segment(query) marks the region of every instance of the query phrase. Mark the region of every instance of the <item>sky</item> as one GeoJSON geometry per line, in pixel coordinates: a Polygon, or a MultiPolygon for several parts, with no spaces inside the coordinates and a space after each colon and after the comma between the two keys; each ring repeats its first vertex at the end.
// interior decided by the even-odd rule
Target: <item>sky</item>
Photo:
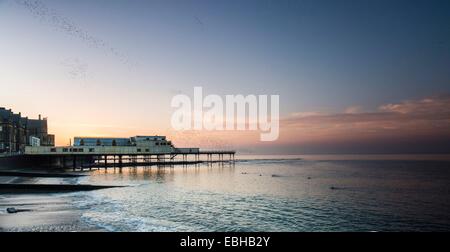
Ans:
{"type": "Polygon", "coordinates": [[[200,1],[176,0],[155,1],[83,0],[75,1],[53,0],[0,0],[0,105],[33,118],[41,114],[49,119],[49,130],[56,135],[57,145],[66,145],[73,136],[99,136],[168,135],[177,146],[199,146],[203,148],[231,148],[247,153],[287,154],[320,153],[449,153],[450,146],[450,2],[445,0],[426,1],[408,0],[387,1],[381,0],[314,0],[200,1]],[[172,97],[177,94],[193,95],[194,86],[202,86],[204,93],[222,96],[233,94],[280,95],[280,138],[273,142],[259,142],[259,132],[246,131],[240,132],[174,131],[169,121],[174,110],[170,105],[172,97]]]}

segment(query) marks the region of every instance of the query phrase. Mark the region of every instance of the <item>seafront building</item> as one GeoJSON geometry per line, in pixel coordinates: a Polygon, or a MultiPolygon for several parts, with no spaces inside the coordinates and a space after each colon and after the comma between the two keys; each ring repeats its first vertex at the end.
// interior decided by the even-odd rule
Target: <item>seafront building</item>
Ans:
{"type": "MultiPolygon", "coordinates": [[[[75,137],[72,148],[62,147],[46,148],[53,152],[60,152],[64,153],[71,152],[84,152],[102,154],[108,153],[115,154],[129,153],[140,154],[171,154],[175,152],[180,153],[182,152],[187,153],[195,153],[199,151],[199,148],[177,148],[164,136],[135,136],[128,138],[110,138],[88,137],[75,137]]],[[[45,150],[42,148],[27,148],[30,152],[34,150],[45,150]]]]}
{"type": "Polygon", "coordinates": [[[47,118],[42,119],[40,114],[38,119],[30,119],[27,117],[22,117],[21,113],[16,114],[11,111],[11,109],[6,109],[0,106],[0,153],[23,153],[26,146],[55,146],[55,136],[51,134],[48,134],[47,118]]]}
{"type": "Polygon", "coordinates": [[[173,146],[170,140],[168,142],[165,136],[134,136],[136,137],[124,138],[108,138],[86,137],[74,137],[74,146],[133,146],[140,145],[148,143],[153,143],[149,145],[160,146],[173,146]]]}

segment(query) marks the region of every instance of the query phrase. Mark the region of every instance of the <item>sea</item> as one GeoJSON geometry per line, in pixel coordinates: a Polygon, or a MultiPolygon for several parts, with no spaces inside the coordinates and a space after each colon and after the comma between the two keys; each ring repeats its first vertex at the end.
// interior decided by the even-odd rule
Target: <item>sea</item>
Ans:
{"type": "Polygon", "coordinates": [[[239,155],[234,162],[160,167],[156,166],[102,169],[91,171],[89,176],[77,179],[76,183],[108,185],[122,185],[126,187],[71,194],[74,206],[82,211],[82,222],[113,232],[135,231],[169,231],[206,232],[210,231],[239,232],[324,231],[361,231],[366,232],[389,231],[450,231],[450,157],[445,155],[260,155],[239,155]]]}

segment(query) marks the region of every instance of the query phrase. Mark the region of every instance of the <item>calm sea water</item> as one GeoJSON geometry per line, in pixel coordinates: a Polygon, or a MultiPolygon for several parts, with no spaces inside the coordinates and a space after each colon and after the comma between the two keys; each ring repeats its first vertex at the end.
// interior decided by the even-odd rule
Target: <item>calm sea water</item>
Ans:
{"type": "Polygon", "coordinates": [[[450,162],[448,158],[438,158],[431,156],[242,156],[233,164],[178,166],[172,168],[142,167],[93,171],[90,177],[80,179],[80,183],[124,185],[128,187],[73,194],[76,206],[83,209],[83,221],[114,231],[450,231],[450,162]]]}

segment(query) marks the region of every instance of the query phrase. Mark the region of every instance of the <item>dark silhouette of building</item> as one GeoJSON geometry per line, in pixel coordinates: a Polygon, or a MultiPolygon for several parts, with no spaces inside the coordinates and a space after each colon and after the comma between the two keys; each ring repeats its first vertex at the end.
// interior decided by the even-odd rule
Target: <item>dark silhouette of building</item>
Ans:
{"type": "Polygon", "coordinates": [[[11,111],[11,109],[7,110],[4,108],[0,107],[0,153],[9,152],[17,153],[24,151],[26,145],[30,145],[33,137],[39,139],[42,146],[54,146],[55,142],[55,136],[48,133],[47,120],[46,118],[42,119],[40,115],[38,119],[28,119],[28,117],[22,117],[20,113],[16,114],[11,111]]]}

